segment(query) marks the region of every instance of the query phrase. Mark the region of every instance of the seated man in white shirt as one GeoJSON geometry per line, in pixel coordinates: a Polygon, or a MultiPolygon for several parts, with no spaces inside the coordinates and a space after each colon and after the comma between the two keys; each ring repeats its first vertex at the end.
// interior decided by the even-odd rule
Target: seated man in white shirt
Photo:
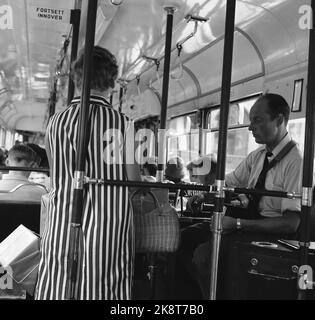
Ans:
{"type": "MultiPolygon", "coordinates": [[[[43,194],[47,193],[45,187],[37,184],[31,183],[28,179],[31,171],[12,171],[10,170],[8,174],[4,174],[0,183],[0,201],[25,202],[40,202],[43,194]]],[[[26,146],[22,144],[19,145],[16,145],[9,150],[8,157],[6,161],[8,166],[19,167],[36,167],[36,155],[33,150],[26,146]]]]}
{"type": "MultiPolygon", "coordinates": [[[[286,128],[289,117],[290,109],[284,98],[275,94],[265,94],[259,98],[250,111],[250,123],[249,130],[253,133],[256,143],[265,145],[252,152],[234,171],[226,176],[226,185],[233,187],[240,187],[257,188],[258,181],[262,174],[262,169],[267,160],[271,162],[291,140],[286,128]]],[[[238,231],[223,236],[220,250],[224,255],[225,245],[232,239],[243,236],[255,240],[265,240],[293,234],[297,231],[300,220],[301,203],[299,199],[293,199],[269,197],[259,197],[256,202],[256,212],[248,212],[253,218],[245,219],[240,216],[236,217],[223,216],[223,230],[238,231]]],[[[270,190],[301,193],[302,167],[302,156],[296,145],[264,175],[262,188],[270,190]]],[[[193,262],[199,284],[206,299],[209,295],[210,257],[209,241],[199,246],[194,253],[193,262]]],[[[243,196],[241,203],[246,207],[249,201],[243,196]]]]}

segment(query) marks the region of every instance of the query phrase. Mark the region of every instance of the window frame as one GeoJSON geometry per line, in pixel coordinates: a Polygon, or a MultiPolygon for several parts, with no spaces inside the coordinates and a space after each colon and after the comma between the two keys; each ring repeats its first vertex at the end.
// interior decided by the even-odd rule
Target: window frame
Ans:
{"type": "MultiPolygon", "coordinates": [[[[201,152],[203,155],[206,154],[207,148],[207,134],[210,133],[219,132],[219,127],[214,129],[209,128],[208,126],[210,118],[211,112],[214,110],[220,110],[220,106],[219,104],[209,107],[203,109],[204,114],[203,119],[202,130],[202,148],[201,152]]],[[[234,104],[236,104],[249,100],[257,99],[263,94],[261,93],[257,93],[238,99],[237,99],[230,101],[230,106],[234,104]]],[[[227,129],[227,133],[232,130],[248,128],[249,126],[249,122],[248,124],[232,125],[228,125],[227,129]]]]}
{"type": "MultiPolygon", "coordinates": [[[[199,110],[194,110],[189,112],[188,112],[178,115],[171,117],[168,122],[168,129],[170,129],[170,125],[173,120],[180,118],[186,117],[191,115],[195,115],[195,120],[196,118],[194,125],[196,127],[194,132],[191,131],[180,134],[171,135],[167,134],[166,147],[166,154],[167,162],[169,159],[169,140],[172,139],[176,138],[177,148],[177,152],[179,149],[179,138],[184,136],[188,136],[188,145],[189,161],[193,160],[191,147],[192,145],[192,134],[197,134],[198,136],[198,156],[200,156],[200,122],[201,116],[200,118],[199,110]]],[[[183,156],[179,154],[178,154],[177,155],[181,157],[183,156]]]]}

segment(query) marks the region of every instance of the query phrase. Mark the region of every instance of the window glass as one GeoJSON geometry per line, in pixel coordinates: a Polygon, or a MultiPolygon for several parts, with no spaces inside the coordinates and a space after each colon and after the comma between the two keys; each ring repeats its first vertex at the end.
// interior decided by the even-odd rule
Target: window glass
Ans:
{"type": "MultiPolygon", "coordinates": [[[[257,97],[253,98],[251,98],[247,100],[244,100],[240,102],[234,103],[230,105],[228,124],[229,127],[245,125],[249,125],[249,113],[251,108],[257,99],[257,97]]],[[[213,130],[218,130],[219,128],[220,114],[220,108],[211,109],[208,115],[208,119],[207,128],[213,130]]]]}
{"type": "Polygon", "coordinates": [[[302,154],[304,151],[304,145],[305,125],[305,118],[301,118],[303,119],[297,119],[289,120],[288,127],[288,129],[289,133],[293,140],[297,142],[300,150],[301,150],[302,154]]]}
{"type": "Polygon", "coordinates": [[[8,151],[11,147],[12,149],[12,147],[14,143],[14,136],[11,131],[7,131],[6,134],[5,147],[8,151]]]}
{"type": "Polygon", "coordinates": [[[178,156],[182,158],[186,164],[193,159],[198,158],[199,146],[199,133],[197,117],[197,113],[195,113],[172,119],[169,123],[168,138],[168,142],[167,159],[169,159],[178,156]]]}
{"type": "MultiPolygon", "coordinates": [[[[230,106],[228,123],[227,144],[226,167],[226,171],[227,173],[235,169],[240,162],[252,151],[258,147],[251,133],[248,129],[249,122],[249,113],[251,108],[257,99],[256,97],[233,103],[230,106]]],[[[206,130],[204,131],[205,141],[204,150],[206,154],[212,153],[217,154],[218,144],[220,108],[210,109],[208,114],[206,130]]]]}
{"type": "Polygon", "coordinates": [[[220,109],[218,108],[216,109],[214,109],[209,112],[208,125],[207,129],[217,130],[219,129],[220,111],[220,109]]]}
{"type": "MultiPolygon", "coordinates": [[[[259,145],[255,141],[250,131],[246,128],[241,128],[233,129],[229,130],[227,134],[227,143],[226,166],[226,173],[233,171],[237,167],[241,161],[245,159],[249,153],[256,149],[259,145]]],[[[207,133],[206,154],[212,153],[217,154],[218,145],[218,141],[219,131],[207,133]]]]}
{"type": "Polygon", "coordinates": [[[169,121],[169,131],[171,135],[182,135],[182,134],[191,132],[191,130],[199,128],[198,127],[198,122],[197,124],[196,114],[191,114],[175,118],[169,121]]]}

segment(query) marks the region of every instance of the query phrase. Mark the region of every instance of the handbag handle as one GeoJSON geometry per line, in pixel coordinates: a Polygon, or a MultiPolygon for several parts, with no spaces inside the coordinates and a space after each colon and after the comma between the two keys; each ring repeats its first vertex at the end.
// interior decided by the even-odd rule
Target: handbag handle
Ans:
{"type": "Polygon", "coordinates": [[[145,190],[146,192],[146,194],[152,195],[151,196],[153,199],[156,207],[160,209],[161,207],[158,200],[153,192],[150,190],[147,191],[144,189],[139,189],[135,191],[130,195],[130,201],[132,200],[135,195],[142,192],[142,195],[146,195],[144,193],[145,190]]]}

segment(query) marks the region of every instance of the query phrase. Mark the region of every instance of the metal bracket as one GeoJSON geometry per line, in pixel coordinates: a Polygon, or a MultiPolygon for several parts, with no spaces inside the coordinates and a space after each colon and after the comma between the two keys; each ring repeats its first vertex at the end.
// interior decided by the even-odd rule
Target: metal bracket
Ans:
{"type": "Polygon", "coordinates": [[[205,22],[209,20],[209,18],[205,18],[200,16],[197,16],[189,14],[185,16],[185,18],[187,21],[188,22],[192,20],[194,21],[201,22],[205,22]]]}
{"type": "Polygon", "coordinates": [[[217,193],[216,193],[215,197],[219,198],[223,198],[224,200],[225,196],[224,188],[225,184],[225,180],[216,180],[215,183],[215,185],[217,189],[217,193]]]}
{"type": "Polygon", "coordinates": [[[76,228],[80,228],[81,226],[81,224],[79,223],[71,223],[71,227],[76,228]]]}
{"type": "Polygon", "coordinates": [[[211,229],[213,232],[217,232],[221,233],[223,229],[222,218],[223,213],[221,212],[213,212],[213,215],[211,221],[211,229]]]}
{"type": "MultiPolygon", "coordinates": [[[[187,23],[191,21],[192,21],[195,23],[193,32],[191,33],[182,40],[180,41],[176,44],[177,48],[181,47],[184,43],[195,35],[197,31],[198,27],[198,22],[205,22],[209,19],[208,18],[204,18],[199,16],[187,15],[186,14],[185,18],[187,21],[187,23]]],[[[180,54],[181,53],[177,54],[180,55],[180,54]]]]}
{"type": "Polygon", "coordinates": [[[83,190],[85,179],[84,174],[86,173],[83,171],[76,171],[74,172],[74,176],[73,185],[74,189],[83,190]]]}
{"type": "Polygon", "coordinates": [[[167,6],[165,7],[164,8],[164,9],[167,13],[169,15],[174,15],[174,14],[177,9],[176,7],[167,6]]]}
{"type": "Polygon", "coordinates": [[[157,68],[157,72],[158,71],[160,64],[160,60],[157,58],[146,56],[147,55],[142,55],[142,58],[147,59],[145,60],[153,61],[155,64],[157,68]]]}
{"type": "Polygon", "coordinates": [[[235,192],[235,188],[231,187],[223,187],[223,190],[226,192],[235,192]]]}
{"type": "Polygon", "coordinates": [[[287,198],[290,199],[301,199],[302,198],[302,194],[297,194],[293,192],[294,193],[287,193],[287,198]]]}
{"type": "Polygon", "coordinates": [[[312,207],[313,200],[313,196],[312,187],[303,187],[302,190],[302,206],[312,207]]]}
{"type": "Polygon", "coordinates": [[[310,246],[310,242],[299,242],[299,246],[302,247],[309,248],[310,246]]]}

